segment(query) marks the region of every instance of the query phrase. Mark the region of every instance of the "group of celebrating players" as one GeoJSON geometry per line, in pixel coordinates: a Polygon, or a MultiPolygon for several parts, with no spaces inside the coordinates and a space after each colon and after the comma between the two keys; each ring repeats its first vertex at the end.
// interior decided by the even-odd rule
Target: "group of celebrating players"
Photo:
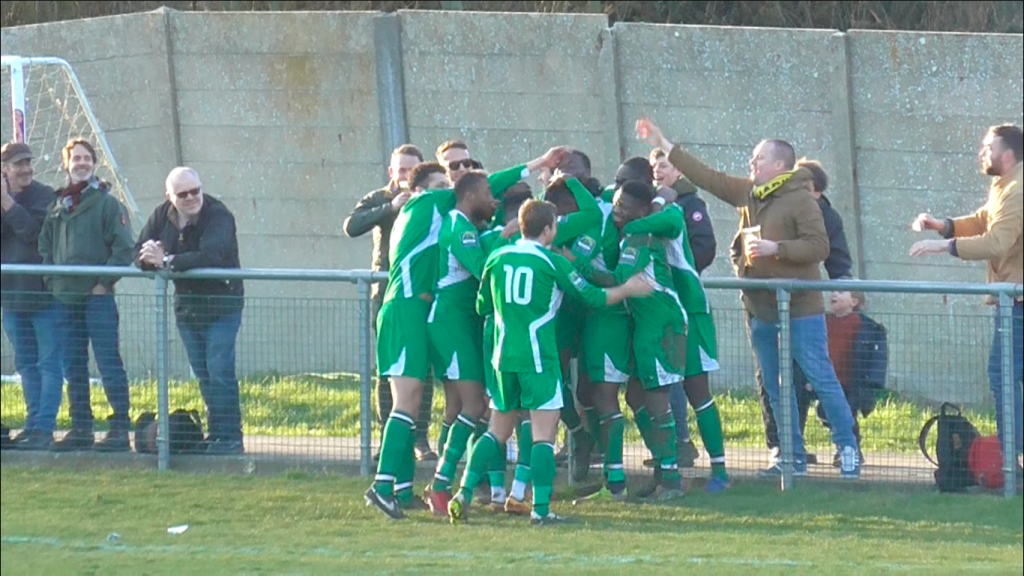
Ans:
{"type": "Polygon", "coordinates": [[[591,177],[589,157],[577,150],[557,146],[533,161],[491,174],[477,169],[462,173],[453,186],[439,163],[420,163],[408,175],[411,197],[400,210],[391,233],[389,279],[377,322],[377,360],[380,377],[390,377],[395,403],[385,426],[375,481],[365,494],[366,501],[394,520],[404,518],[404,510],[427,508],[455,523],[465,521],[477,485],[486,477],[492,485],[492,506],[511,514],[529,515],[531,524],[540,525],[565,521],[549,508],[557,469],[554,446],[560,420],[565,422],[576,452],[588,455],[596,448],[603,456],[603,482],[588,498],[627,501],[623,457],[624,421],[618,400],[621,387],[643,440],[654,457],[653,481],[628,496],[638,501],[669,500],[683,496],[684,486],[677,464],[677,429],[669,401],[670,387],[683,383],[713,469],[705,487],[711,494],[729,489],[721,421],[708,387],[708,373],[718,369],[715,329],[710,306],[694,263],[682,210],[647,178],[620,168],[615,185],[603,188],[591,177]],[[445,382],[446,401],[459,407],[458,416],[442,432],[437,470],[422,499],[413,493],[415,419],[429,372],[445,382]],[[515,432],[519,449],[510,493],[504,493],[505,446],[515,432]],[[537,199],[524,179],[540,173],[544,193],[537,199]],[[569,384],[569,360],[576,359],[580,368],[576,391],[569,384]],[[455,486],[457,465],[469,451],[460,485],[455,486]],[[586,404],[582,419],[575,402],[586,404]],[[532,506],[526,492],[532,484],[532,506]]]}

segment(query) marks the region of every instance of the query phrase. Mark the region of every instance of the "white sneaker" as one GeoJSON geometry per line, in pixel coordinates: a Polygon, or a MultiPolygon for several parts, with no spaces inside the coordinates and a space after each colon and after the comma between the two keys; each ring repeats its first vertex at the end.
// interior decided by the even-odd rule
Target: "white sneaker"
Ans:
{"type": "Polygon", "coordinates": [[[860,460],[857,448],[850,446],[845,446],[840,455],[840,470],[842,478],[854,480],[859,479],[860,475],[860,460]]]}
{"type": "Polygon", "coordinates": [[[769,449],[769,458],[768,462],[769,464],[769,468],[777,466],[779,463],[781,455],[781,451],[779,447],[769,449]]]}

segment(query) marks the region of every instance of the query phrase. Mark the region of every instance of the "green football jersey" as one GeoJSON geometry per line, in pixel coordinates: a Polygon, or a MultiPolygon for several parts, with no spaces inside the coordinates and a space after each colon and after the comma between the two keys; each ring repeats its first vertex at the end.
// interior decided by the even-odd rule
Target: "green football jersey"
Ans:
{"type": "MultiPolygon", "coordinates": [[[[456,202],[453,189],[425,191],[412,197],[403,207],[395,221],[390,238],[389,252],[391,264],[388,283],[383,302],[398,298],[412,298],[433,292],[438,275],[438,239],[441,229],[442,217],[453,209],[456,202]]],[[[488,176],[492,194],[499,199],[507,189],[529,175],[524,164],[488,176]]]]}
{"type": "Polygon", "coordinates": [[[580,235],[589,233],[596,235],[602,224],[602,212],[598,202],[586,187],[575,178],[566,179],[567,186],[571,192],[578,206],[578,211],[558,218],[558,225],[552,245],[557,248],[570,247],[580,235]]]}
{"type": "Polygon", "coordinates": [[[479,232],[466,215],[457,209],[453,209],[443,218],[438,238],[439,266],[439,276],[435,292],[435,302],[431,315],[455,313],[462,314],[468,313],[475,314],[475,300],[486,256],[481,244],[479,232]]]}
{"type": "Polygon", "coordinates": [[[673,273],[668,261],[669,241],[663,238],[638,234],[628,236],[623,240],[621,252],[615,272],[616,281],[621,284],[638,273],[644,274],[647,280],[654,288],[654,293],[649,297],[628,299],[625,305],[638,323],[651,323],[662,324],[673,321],[687,322],[687,315],[675,287],[673,273]]]}
{"type": "Polygon", "coordinates": [[[556,336],[555,321],[565,293],[592,307],[605,306],[607,295],[605,291],[590,284],[576,271],[567,259],[543,247],[536,241],[523,239],[513,244],[500,248],[489,256],[485,265],[477,302],[477,312],[484,317],[493,311],[495,318],[495,343],[492,364],[496,370],[510,372],[561,373],[556,336]]]}
{"type": "Polygon", "coordinates": [[[625,234],[649,234],[669,240],[666,257],[673,273],[673,280],[677,292],[686,311],[690,314],[709,314],[711,310],[705,289],[694,264],[694,259],[687,232],[684,214],[678,205],[669,203],[661,211],[627,224],[624,228],[625,234]]]}
{"type": "MultiPolygon", "coordinates": [[[[600,286],[610,283],[606,281],[607,276],[613,273],[619,258],[619,233],[614,224],[611,204],[602,200],[598,203],[603,215],[601,227],[579,236],[573,244],[571,250],[575,258],[574,267],[590,282],[600,286]]],[[[624,304],[620,303],[611,309],[626,313],[624,304]]]]}

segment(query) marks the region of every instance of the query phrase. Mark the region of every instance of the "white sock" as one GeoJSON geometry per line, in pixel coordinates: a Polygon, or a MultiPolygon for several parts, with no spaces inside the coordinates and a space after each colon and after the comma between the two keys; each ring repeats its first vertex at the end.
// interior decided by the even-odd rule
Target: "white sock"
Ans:
{"type": "Polygon", "coordinates": [[[497,502],[502,502],[502,503],[506,500],[507,496],[504,486],[491,486],[491,493],[492,501],[497,502]]]}
{"type": "Polygon", "coordinates": [[[511,497],[520,502],[524,500],[525,496],[526,484],[519,480],[514,480],[511,487],[511,497]]]}

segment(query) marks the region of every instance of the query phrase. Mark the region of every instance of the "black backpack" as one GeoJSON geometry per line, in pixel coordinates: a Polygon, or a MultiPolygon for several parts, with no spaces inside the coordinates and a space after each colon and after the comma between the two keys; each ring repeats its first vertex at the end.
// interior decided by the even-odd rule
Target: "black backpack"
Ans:
{"type": "Polygon", "coordinates": [[[963,417],[959,408],[949,403],[943,403],[939,414],[928,420],[922,428],[919,438],[919,447],[926,458],[937,467],[934,474],[936,484],[940,492],[961,492],[977,484],[969,469],[969,457],[971,446],[980,435],[977,429],[967,419],[963,417]],[[938,426],[938,436],[936,442],[936,457],[934,458],[928,453],[927,444],[928,437],[936,422],[938,426]]]}
{"type": "MultiPolygon", "coordinates": [[[[204,437],[202,421],[197,411],[178,409],[169,414],[170,440],[170,452],[176,454],[201,452],[204,444],[204,437]]],[[[138,453],[156,454],[159,450],[156,442],[158,425],[156,414],[151,412],[147,412],[140,415],[135,424],[135,448],[138,453]]]]}

